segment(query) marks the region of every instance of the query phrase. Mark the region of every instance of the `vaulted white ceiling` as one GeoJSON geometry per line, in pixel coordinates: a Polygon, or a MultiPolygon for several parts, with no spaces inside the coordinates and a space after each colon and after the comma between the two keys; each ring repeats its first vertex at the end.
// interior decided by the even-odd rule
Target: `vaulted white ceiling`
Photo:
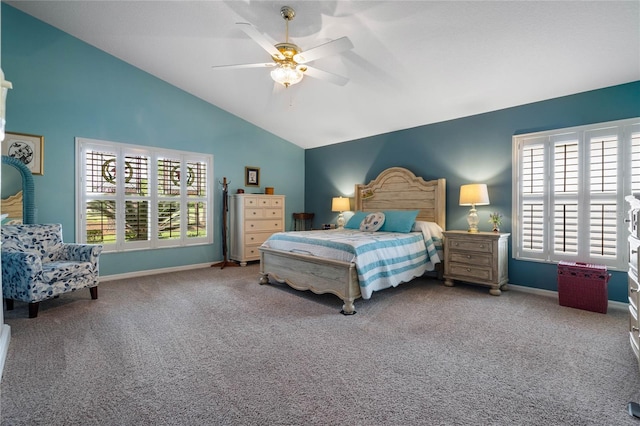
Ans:
{"type": "Polygon", "coordinates": [[[5,2],[212,104],[301,147],[312,148],[620,84],[640,80],[640,1],[252,1],[48,1],[9,1],[5,2]],[[297,14],[289,26],[290,39],[304,50],[347,35],[355,46],[351,51],[313,61],[312,66],[350,78],[348,85],[340,86],[306,76],[301,83],[287,89],[273,84],[267,68],[213,70],[212,65],[270,62],[270,55],[234,24],[247,21],[272,40],[285,42],[285,23],[279,12],[283,5],[293,6],[297,14]]]}

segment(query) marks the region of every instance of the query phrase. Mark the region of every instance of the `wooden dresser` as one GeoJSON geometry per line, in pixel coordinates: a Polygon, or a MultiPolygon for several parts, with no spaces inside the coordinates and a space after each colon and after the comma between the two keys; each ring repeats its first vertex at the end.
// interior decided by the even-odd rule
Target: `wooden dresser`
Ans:
{"type": "Polygon", "coordinates": [[[284,231],[285,223],[285,196],[279,195],[234,194],[230,196],[230,250],[229,255],[230,259],[240,262],[240,266],[246,266],[248,261],[259,260],[260,256],[258,248],[272,233],[284,231]]]}
{"type": "Polygon", "coordinates": [[[629,225],[630,234],[628,238],[629,259],[628,278],[629,322],[629,336],[631,346],[636,357],[640,360],[640,321],[638,315],[638,310],[640,298],[640,288],[638,280],[638,273],[640,237],[640,195],[634,196],[627,196],[626,199],[630,205],[628,218],[626,221],[629,225]]]}
{"type": "Polygon", "coordinates": [[[444,273],[445,285],[454,286],[454,280],[468,282],[490,287],[489,293],[498,297],[501,293],[501,289],[505,289],[508,282],[508,243],[509,233],[486,232],[470,233],[466,231],[444,231],[445,240],[444,244],[445,248],[444,273]]]}

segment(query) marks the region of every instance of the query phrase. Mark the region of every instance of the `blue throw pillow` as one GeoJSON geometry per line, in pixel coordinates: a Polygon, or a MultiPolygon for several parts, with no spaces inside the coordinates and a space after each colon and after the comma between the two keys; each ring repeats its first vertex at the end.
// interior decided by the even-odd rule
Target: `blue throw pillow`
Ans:
{"type": "Polygon", "coordinates": [[[411,232],[413,226],[416,218],[419,212],[418,210],[408,211],[388,210],[383,212],[385,216],[385,220],[380,232],[397,232],[406,233],[411,232]]]}
{"type": "Polygon", "coordinates": [[[351,217],[345,225],[346,230],[347,229],[355,229],[359,230],[360,229],[360,225],[363,219],[365,219],[368,214],[369,213],[358,211],[351,217]]]}

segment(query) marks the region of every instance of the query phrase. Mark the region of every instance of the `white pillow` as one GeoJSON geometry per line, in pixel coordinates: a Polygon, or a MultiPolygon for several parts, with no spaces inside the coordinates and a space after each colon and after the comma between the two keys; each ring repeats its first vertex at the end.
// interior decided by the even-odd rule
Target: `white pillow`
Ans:
{"type": "Polygon", "coordinates": [[[360,224],[360,231],[367,232],[374,232],[379,230],[383,226],[385,219],[385,214],[381,212],[369,213],[365,218],[364,218],[360,224]]]}

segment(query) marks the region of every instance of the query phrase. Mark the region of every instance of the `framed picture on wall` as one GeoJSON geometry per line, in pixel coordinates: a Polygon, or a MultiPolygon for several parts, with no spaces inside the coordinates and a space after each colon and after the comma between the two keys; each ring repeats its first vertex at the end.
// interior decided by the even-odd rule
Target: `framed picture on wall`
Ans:
{"type": "Polygon", "coordinates": [[[253,186],[257,187],[260,186],[259,181],[259,176],[260,170],[258,167],[246,166],[245,169],[245,186],[253,186]]]}
{"type": "Polygon", "coordinates": [[[6,132],[5,138],[2,142],[1,154],[18,159],[35,175],[43,175],[43,151],[44,137],[36,135],[18,133],[6,132]]]}

